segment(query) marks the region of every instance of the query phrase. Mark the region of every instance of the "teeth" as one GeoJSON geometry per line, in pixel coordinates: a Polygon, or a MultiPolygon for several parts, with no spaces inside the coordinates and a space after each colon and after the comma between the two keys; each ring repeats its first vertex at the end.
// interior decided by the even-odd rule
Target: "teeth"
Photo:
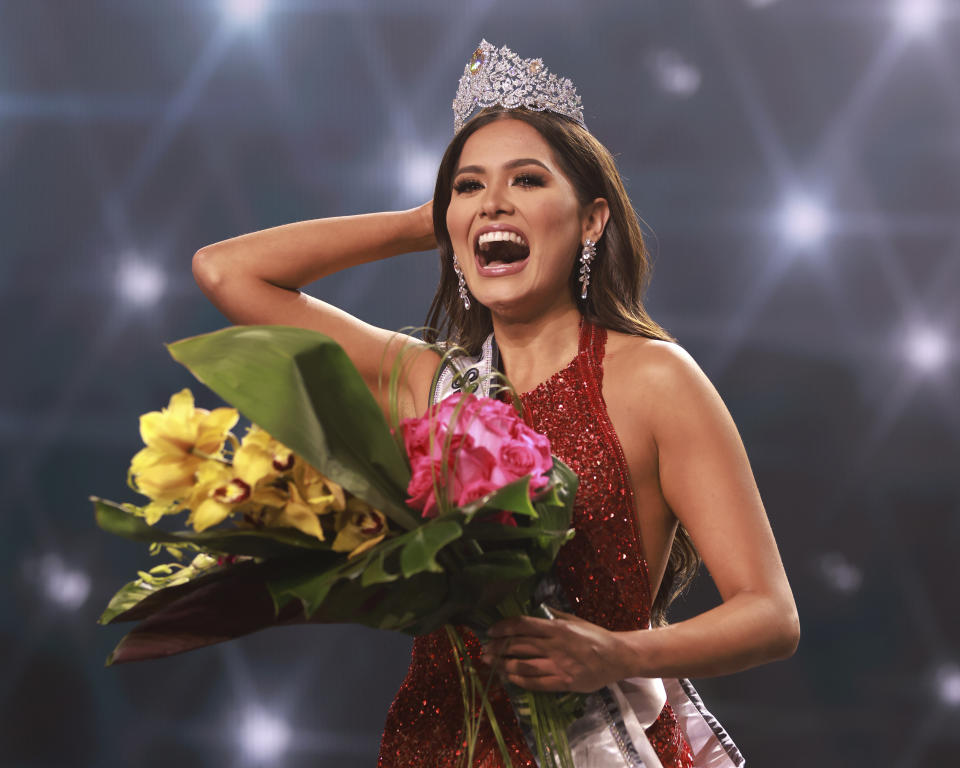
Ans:
{"type": "Polygon", "coordinates": [[[506,241],[527,247],[527,243],[523,237],[517,233],[510,231],[504,231],[490,231],[482,233],[478,239],[478,246],[482,247],[486,244],[494,242],[506,241]]]}

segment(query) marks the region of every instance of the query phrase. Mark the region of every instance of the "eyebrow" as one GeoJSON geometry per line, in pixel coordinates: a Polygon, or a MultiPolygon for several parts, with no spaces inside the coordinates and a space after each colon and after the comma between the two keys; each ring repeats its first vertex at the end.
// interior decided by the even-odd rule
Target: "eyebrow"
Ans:
{"type": "MultiPolygon", "coordinates": [[[[504,164],[502,168],[509,169],[513,169],[521,166],[532,165],[538,166],[551,173],[549,168],[539,160],[532,158],[519,158],[504,164]]],[[[477,173],[482,174],[485,170],[482,166],[475,165],[459,167],[454,174],[454,178],[464,173],[477,173]]]]}

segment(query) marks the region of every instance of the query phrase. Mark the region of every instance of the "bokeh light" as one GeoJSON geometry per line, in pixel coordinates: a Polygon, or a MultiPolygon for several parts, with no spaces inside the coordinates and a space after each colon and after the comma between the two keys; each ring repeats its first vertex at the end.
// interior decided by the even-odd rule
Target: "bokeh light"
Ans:
{"type": "Polygon", "coordinates": [[[695,94],[700,88],[702,77],[700,69],[687,57],[675,49],[663,48],[651,53],[648,57],[648,65],[654,82],[660,90],[667,94],[681,98],[686,98],[695,94]]]}
{"type": "Polygon", "coordinates": [[[896,0],[895,11],[895,18],[902,29],[909,35],[924,35],[929,33],[936,27],[941,15],[941,8],[939,0],[896,0]]]}
{"type": "Polygon", "coordinates": [[[817,562],[819,573],[827,585],[837,592],[847,595],[852,595],[860,589],[863,582],[863,574],[860,568],[850,562],[843,554],[836,552],[822,554],[817,562]]]}
{"type": "Polygon", "coordinates": [[[251,25],[259,21],[264,15],[267,9],[268,4],[267,0],[223,0],[223,8],[229,19],[234,23],[241,25],[251,25]]]}
{"type": "Polygon", "coordinates": [[[439,165],[439,158],[416,143],[410,143],[400,149],[399,177],[398,182],[404,198],[405,204],[414,205],[425,202],[431,198],[433,194],[439,165]]]}
{"type": "Polygon", "coordinates": [[[950,349],[949,343],[945,334],[932,327],[922,325],[912,328],[908,333],[906,339],[906,355],[908,360],[914,368],[923,373],[929,373],[941,369],[948,360],[950,349]]]}
{"type": "Polygon", "coordinates": [[[141,307],[150,307],[159,301],[165,292],[167,281],[166,275],[160,268],[136,255],[130,255],[122,261],[116,274],[116,284],[119,295],[130,304],[141,307]]]}
{"type": "Polygon", "coordinates": [[[829,216],[823,204],[815,198],[800,193],[796,193],[788,198],[780,213],[780,225],[784,238],[789,244],[797,246],[808,246],[813,245],[822,240],[828,231],[829,223],[829,216]]]}
{"type": "Polygon", "coordinates": [[[284,720],[258,707],[251,707],[243,713],[238,728],[238,741],[244,757],[249,761],[256,763],[276,765],[290,745],[292,735],[289,727],[284,720]]]}
{"type": "Polygon", "coordinates": [[[960,665],[951,662],[942,665],[936,670],[934,678],[937,693],[942,702],[947,705],[952,707],[956,707],[960,706],[960,665]]]}
{"type": "Polygon", "coordinates": [[[34,560],[28,560],[24,567],[25,575],[36,584],[43,596],[56,606],[71,611],[81,608],[86,602],[91,590],[91,580],[87,573],[66,563],[61,556],[55,553],[48,553],[34,560]]]}

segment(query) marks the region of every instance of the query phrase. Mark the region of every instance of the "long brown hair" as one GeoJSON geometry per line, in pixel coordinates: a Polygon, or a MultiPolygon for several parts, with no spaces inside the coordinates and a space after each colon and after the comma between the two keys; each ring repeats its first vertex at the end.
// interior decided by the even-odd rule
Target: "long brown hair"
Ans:
{"type": "MultiPolygon", "coordinates": [[[[611,214],[598,245],[598,254],[592,265],[588,299],[581,301],[576,258],[568,282],[572,299],[588,322],[611,330],[667,341],[675,340],[647,314],[642,299],[650,278],[651,266],[636,212],[631,204],[611,153],[590,133],[575,122],[554,113],[515,109],[490,108],[482,111],[463,127],[447,148],[440,165],[433,201],[434,228],[441,261],[441,279],[426,319],[425,339],[432,344],[442,338],[458,345],[474,356],[492,330],[491,314],[487,308],[474,300],[470,310],[465,310],[458,294],[458,283],[453,267],[453,249],[445,218],[451,198],[453,178],[465,141],[481,127],[501,119],[519,119],[535,128],[552,148],[556,161],[575,190],[581,207],[600,197],[607,201],[611,214]]],[[[666,609],[673,599],[687,588],[702,562],[684,527],[679,524],[661,585],[651,607],[652,624],[666,625],[666,609]]]]}

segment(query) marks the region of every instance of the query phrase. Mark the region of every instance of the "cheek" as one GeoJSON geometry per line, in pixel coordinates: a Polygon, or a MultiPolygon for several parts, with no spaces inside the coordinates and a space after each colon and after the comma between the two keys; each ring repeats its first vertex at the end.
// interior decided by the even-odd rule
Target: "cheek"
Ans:
{"type": "Polygon", "coordinates": [[[542,212],[541,224],[544,230],[548,232],[554,246],[561,249],[564,253],[568,251],[572,253],[579,246],[580,230],[580,212],[579,207],[564,200],[559,204],[548,206],[542,212]]]}
{"type": "Polygon", "coordinates": [[[448,207],[446,217],[447,230],[455,248],[459,249],[466,238],[468,233],[468,218],[452,201],[448,207]]]}
{"type": "Polygon", "coordinates": [[[465,220],[469,217],[470,208],[466,201],[456,195],[452,195],[447,206],[446,215],[448,226],[452,227],[458,224],[462,225],[465,220]]]}

